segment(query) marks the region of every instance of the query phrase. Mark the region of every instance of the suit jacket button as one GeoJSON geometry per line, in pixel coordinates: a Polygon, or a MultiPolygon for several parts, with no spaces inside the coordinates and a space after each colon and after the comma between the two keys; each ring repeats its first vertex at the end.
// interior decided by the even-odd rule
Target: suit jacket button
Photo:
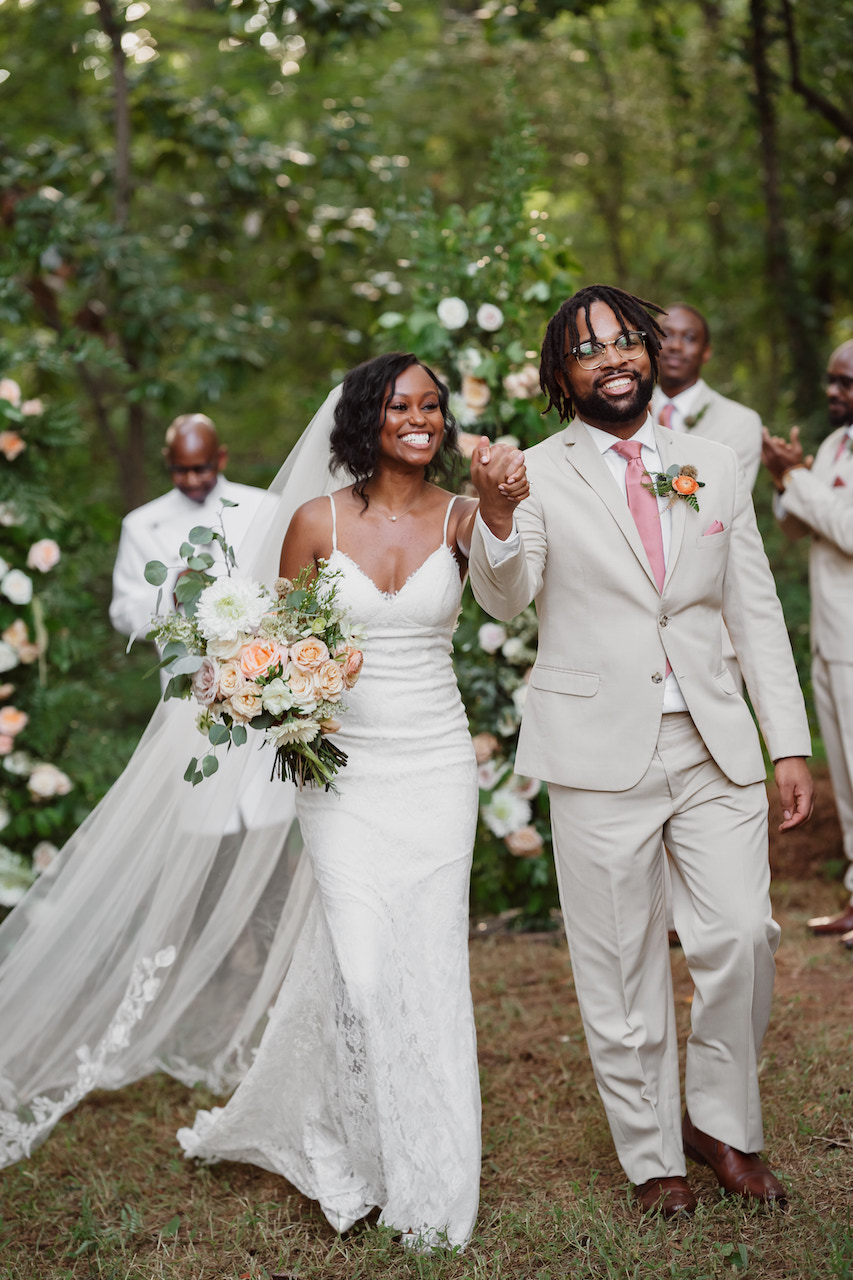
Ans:
{"type": "Polygon", "coordinates": [[[662,615],[659,620],[660,626],[665,627],[668,623],[668,615],[662,615]]]}
{"type": "Polygon", "coordinates": [[[653,683],[658,684],[662,682],[664,678],[663,674],[659,672],[655,672],[651,678],[653,683]]]}

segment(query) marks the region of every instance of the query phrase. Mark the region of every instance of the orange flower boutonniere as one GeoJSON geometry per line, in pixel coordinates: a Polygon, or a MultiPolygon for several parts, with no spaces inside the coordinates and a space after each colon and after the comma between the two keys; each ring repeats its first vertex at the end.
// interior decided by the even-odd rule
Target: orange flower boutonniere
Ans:
{"type": "Polygon", "coordinates": [[[675,502],[676,498],[680,498],[698,512],[700,508],[696,494],[700,488],[704,487],[704,483],[698,479],[697,469],[691,465],[682,465],[674,464],[666,472],[646,473],[650,482],[644,486],[657,497],[670,497],[666,510],[675,502]]]}

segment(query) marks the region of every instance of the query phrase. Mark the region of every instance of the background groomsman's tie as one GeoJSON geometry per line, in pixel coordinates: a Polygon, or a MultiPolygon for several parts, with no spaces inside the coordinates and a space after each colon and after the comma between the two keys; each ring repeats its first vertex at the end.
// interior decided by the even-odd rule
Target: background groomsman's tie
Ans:
{"type": "Polygon", "coordinates": [[[658,423],[668,429],[672,429],[672,418],[674,410],[674,404],[668,403],[661,407],[659,415],[658,423]]]}
{"type": "Polygon", "coordinates": [[[640,456],[642,445],[635,439],[616,442],[611,448],[627,460],[626,485],[628,506],[634,519],[655,577],[659,590],[662,590],[665,576],[665,566],[660,519],[657,498],[643,483],[646,472],[640,456]]]}

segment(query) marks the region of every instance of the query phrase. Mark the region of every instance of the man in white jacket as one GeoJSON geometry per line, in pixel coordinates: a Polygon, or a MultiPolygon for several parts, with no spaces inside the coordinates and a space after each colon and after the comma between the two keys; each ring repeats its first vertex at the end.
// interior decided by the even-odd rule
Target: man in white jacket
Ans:
{"type": "Polygon", "coordinates": [[[814,918],[808,923],[816,934],[836,936],[853,950],[853,341],[844,342],[830,357],[825,380],[830,431],[814,458],[804,457],[797,427],[792,428],[790,442],[765,433],[763,457],[778,492],[774,509],[785,533],[794,538],[810,536],[809,575],[811,598],[811,636],[813,693],[843,836],[845,853],[849,863],[844,883],[850,899],[845,909],[835,916],[814,918]]]}
{"type": "Polygon", "coordinates": [[[201,525],[218,528],[223,515],[226,538],[239,554],[240,542],[267,496],[264,490],[231,482],[222,474],[227,461],[227,448],[220,443],[214,424],[206,415],[194,413],[178,416],[167,430],[163,453],[174,487],[168,492],[130,512],[123,518],[119,546],[113,573],[113,594],[108,615],[114,628],[124,635],[144,634],[157,604],[158,589],[145,582],[144,567],[149,560],[160,560],[172,570],[163,588],[161,607],[171,608],[175,583],[181,570],[180,547],[193,527],[201,525]],[[237,504],[221,511],[221,499],[237,504]]]}

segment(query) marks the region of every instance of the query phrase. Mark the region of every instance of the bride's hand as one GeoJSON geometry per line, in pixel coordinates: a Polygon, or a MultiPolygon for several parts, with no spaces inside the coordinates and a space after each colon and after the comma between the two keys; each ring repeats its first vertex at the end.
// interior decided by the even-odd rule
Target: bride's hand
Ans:
{"type": "Polygon", "coordinates": [[[521,502],[528,496],[530,491],[523,452],[514,446],[506,444],[493,444],[484,436],[476,448],[475,456],[480,465],[487,465],[498,492],[507,500],[513,503],[521,502]]]}

